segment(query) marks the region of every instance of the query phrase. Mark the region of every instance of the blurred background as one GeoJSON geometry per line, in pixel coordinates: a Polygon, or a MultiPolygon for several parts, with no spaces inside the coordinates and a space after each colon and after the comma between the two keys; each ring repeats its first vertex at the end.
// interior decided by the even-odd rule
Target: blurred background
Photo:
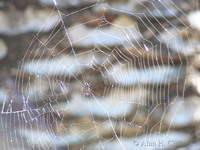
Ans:
{"type": "Polygon", "coordinates": [[[0,0],[0,106],[1,110],[0,119],[0,149],[5,150],[120,150],[155,150],[159,149],[174,150],[200,150],[200,67],[200,13],[198,0],[75,0],[0,0]]]}

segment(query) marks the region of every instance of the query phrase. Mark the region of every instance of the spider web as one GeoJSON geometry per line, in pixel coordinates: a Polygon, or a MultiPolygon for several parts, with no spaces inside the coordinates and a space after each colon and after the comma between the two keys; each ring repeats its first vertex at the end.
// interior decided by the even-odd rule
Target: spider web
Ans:
{"type": "MultiPolygon", "coordinates": [[[[6,123],[1,125],[5,133],[3,149],[70,149],[111,149],[107,143],[115,141],[120,146],[115,149],[137,149],[133,143],[134,138],[143,135],[159,134],[170,131],[171,126],[163,127],[164,122],[163,117],[169,106],[180,97],[184,98],[185,87],[188,68],[188,62],[190,51],[188,53],[185,48],[181,51],[180,45],[186,42],[190,43],[187,31],[189,26],[181,20],[179,16],[186,17],[186,15],[178,5],[177,1],[145,1],[136,0],[126,4],[121,5],[104,1],[95,1],[83,8],[68,12],[63,10],[61,1],[52,0],[54,6],[53,11],[57,11],[60,20],[48,35],[44,37],[40,31],[34,36],[24,57],[20,62],[17,71],[17,75],[14,89],[10,91],[3,104],[1,121],[6,123]],[[98,11],[100,15],[88,21],[82,22],[77,22],[71,25],[69,21],[75,18],[92,12],[90,11],[98,11]],[[158,108],[163,110],[163,114],[158,115],[160,121],[152,122],[155,113],[158,108]],[[108,17],[116,14],[119,16],[117,21],[108,17]],[[180,34],[184,32],[185,38],[175,38],[180,34]],[[125,144],[122,139],[131,139],[131,142],[125,144]],[[127,10],[127,5],[134,6],[138,6],[127,10]],[[133,144],[128,147],[129,143],[133,144]]],[[[43,23],[47,25],[51,16],[43,23]]]]}

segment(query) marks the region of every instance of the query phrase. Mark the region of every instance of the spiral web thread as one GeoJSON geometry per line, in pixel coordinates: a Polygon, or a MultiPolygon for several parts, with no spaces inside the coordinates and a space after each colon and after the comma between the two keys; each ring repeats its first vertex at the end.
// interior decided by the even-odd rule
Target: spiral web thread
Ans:
{"type": "MultiPolygon", "coordinates": [[[[72,12],[64,14],[55,0],[53,0],[55,6],[52,11],[57,11],[60,20],[46,38],[41,39],[40,31],[34,36],[24,57],[19,63],[15,85],[15,89],[11,90],[4,102],[1,115],[1,121],[4,134],[4,149],[58,149],[62,147],[66,147],[71,150],[77,141],[78,149],[89,149],[86,144],[97,145],[96,149],[105,149],[104,144],[114,140],[118,141],[121,149],[126,149],[123,143],[123,138],[127,138],[126,129],[131,128],[136,131],[131,135],[132,139],[142,134],[147,134],[160,133],[164,131],[170,132],[170,124],[167,129],[162,129],[163,120],[163,116],[170,105],[180,97],[184,97],[185,85],[185,80],[187,76],[188,66],[188,56],[183,52],[173,52],[170,48],[170,37],[177,36],[170,33],[169,28],[174,30],[177,34],[186,31],[189,26],[182,21],[175,13],[172,20],[182,28],[178,28],[169,18],[162,15],[157,7],[157,3],[170,10],[162,1],[145,1],[149,4],[162,16],[158,19],[148,7],[144,5],[144,1],[137,0],[136,3],[140,4],[148,12],[144,13],[130,12],[110,5],[104,1],[98,1],[88,6],[72,12]],[[89,11],[96,8],[100,8],[106,11],[109,11],[128,16],[137,20],[136,24],[126,27],[108,21],[104,13],[100,17],[90,21],[73,25],[72,27],[67,25],[68,18],[77,15],[80,17],[84,11],[89,11]],[[80,36],[78,30],[95,21],[99,22],[95,28],[88,29],[88,33],[84,36],[80,38],[74,39],[72,34],[77,33],[76,37],[80,36]],[[163,114],[160,114],[160,120],[155,123],[151,123],[152,115],[159,107],[163,107],[163,114]],[[76,134],[75,130],[71,129],[74,125],[84,131],[82,137],[76,134]],[[120,31],[118,36],[106,30],[107,26],[113,27],[116,31],[120,31]],[[108,46],[110,41],[114,39],[114,46],[108,46]],[[144,33],[151,33],[151,38],[147,38],[144,33]],[[45,92],[44,87],[45,83],[49,87],[45,92]],[[169,39],[163,33],[165,32],[169,34],[169,39]],[[141,25],[146,32],[140,30],[141,25]],[[156,22],[152,23],[149,19],[150,18],[156,22]],[[105,134],[103,130],[109,129],[105,134]],[[52,45],[54,39],[57,42],[52,45]],[[113,136],[106,135],[107,132],[113,136]],[[32,83],[36,83],[35,88],[32,83]],[[80,121],[82,116],[83,122],[80,121]],[[163,19],[166,24],[163,24],[163,19]]],[[[186,14],[172,1],[168,1],[178,11],[180,16],[186,17],[186,14]]],[[[181,42],[190,41],[187,33],[185,38],[175,42],[181,42]]],[[[51,16],[43,23],[47,25],[51,16]]]]}

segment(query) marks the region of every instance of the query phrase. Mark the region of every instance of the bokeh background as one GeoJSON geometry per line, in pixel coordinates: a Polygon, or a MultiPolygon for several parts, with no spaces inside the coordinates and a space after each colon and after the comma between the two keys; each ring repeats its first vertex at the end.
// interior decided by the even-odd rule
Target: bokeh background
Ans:
{"type": "Polygon", "coordinates": [[[129,150],[161,149],[196,150],[200,149],[200,96],[200,46],[200,13],[198,0],[105,0],[99,1],[93,0],[0,0],[0,107],[1,111],[0,118],[0,149],[5,150],[79,150],[120,150],[124,149],[129,150]]]}

